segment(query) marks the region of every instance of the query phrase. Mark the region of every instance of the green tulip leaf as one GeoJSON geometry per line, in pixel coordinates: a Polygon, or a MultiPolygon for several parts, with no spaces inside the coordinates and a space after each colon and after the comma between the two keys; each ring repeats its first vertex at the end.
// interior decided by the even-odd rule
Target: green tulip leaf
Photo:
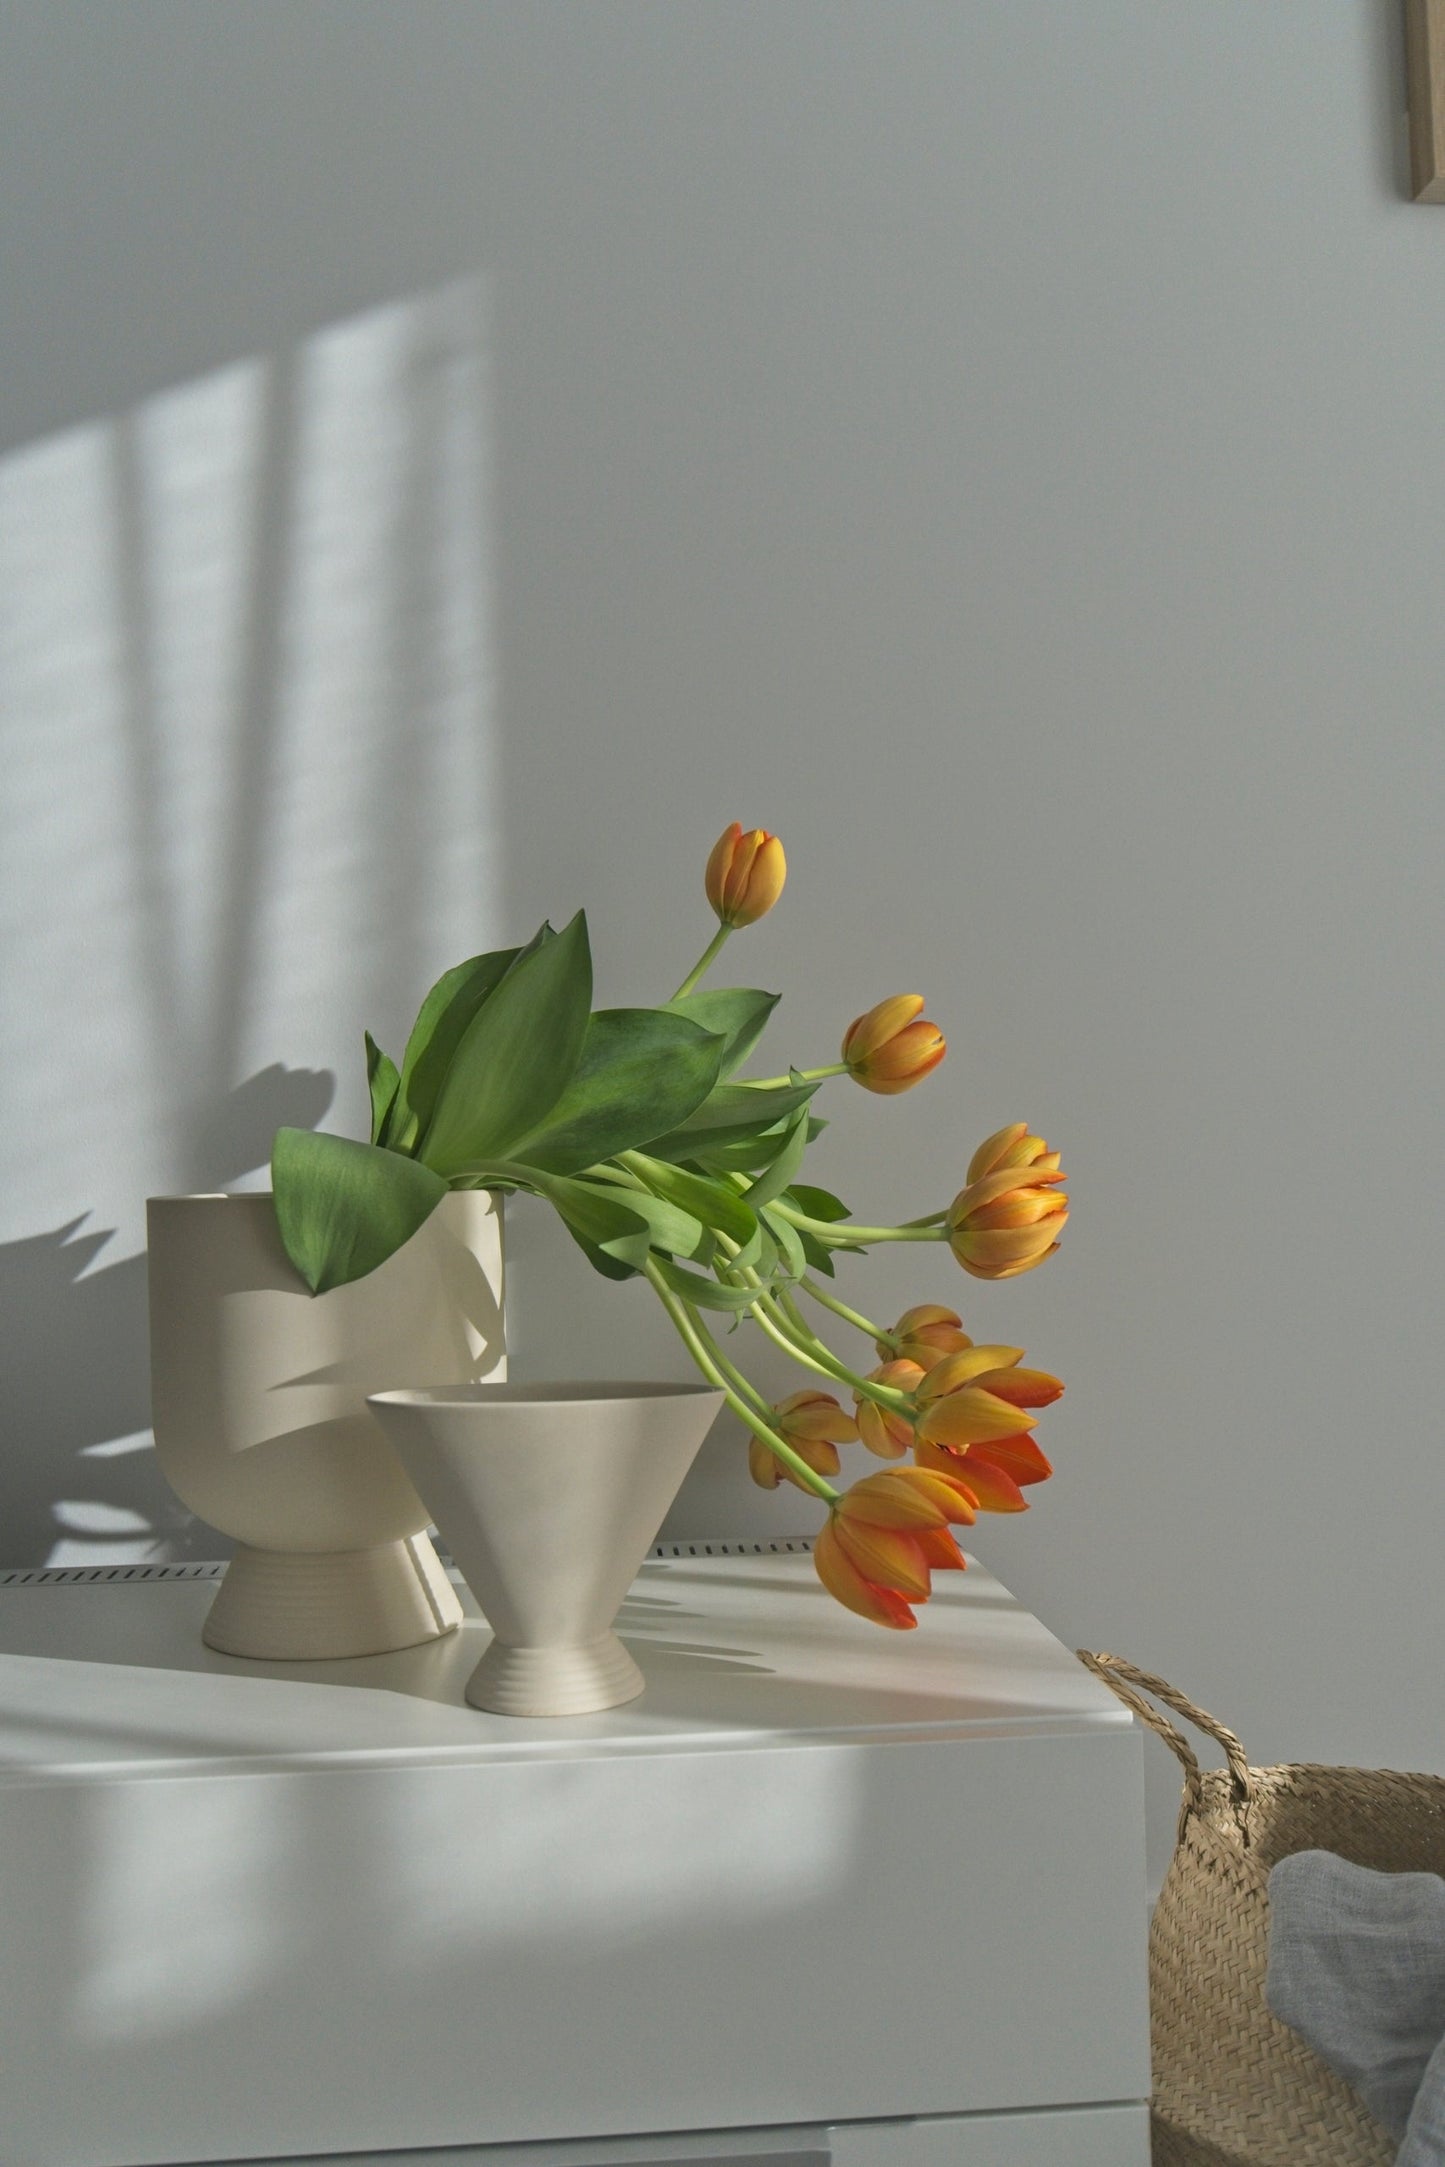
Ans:
{"type": "Polygon", "coordinates": [[[681,996],[665,1004],[667,1012],[689,1019],[709,1033],[721,1035],[725,1041],[719,1067],[719,1078],[727,1078],[747,1057],[760,1038],[780,997],[759,989],[713,989],[681,996]]]}
{"type": "MultiPolygon", "coordinates": [[[[730,1144],[697,1148],[694,1161],[705,1170],[714,1173],[761,1173],[771,1164],[786,1136],[787,1123],[777,1123],[750,1139],[730,1144]]],[[[812,1143],[827,1125],[825,1121],[810,1114],[808,1118],[808,1143],[812,1143]]]]}
{"type": "Polygon", "coordinates": [[[690,1256],[708,1252],[711,1237],[699,1220],[665,1200],[637,1190],[623,1190],[570,1177],[538,1175],[537,1188],[567,1222],[570,1229],[612,1257],[640,1270],[652,1251],[690,1256]]]}
{"type": "Polygon", "coordinates": [[[371,1109],[371,1142],[378,1145],[387,1141],[387,1127],[397,1095],[400,1079],[396,1065],[377,1045],[367,1031],[365,1037],[367,1072],[371,1109]]]}
{"type": "Polygon", "coordinates": [[[802,1277],[807,1267],[806,1253],[799,1234],[781,1215],[764,1210],[762,1216],[780,1251],[780,1262],[788,1277],[794,1280],[802,1277]]]}
{"type": "Polygon", "coordinates": [[[408,1149],[431,1116],[448,1069],[468,1026],[514,964],[556,936],[546,922],[527,946],[477,955],[446,972],[428,992],[412,1030],[403,1057],[397,1116],[390,1141],[408,1149]]]}
{"type": "Polygon", "coordinates": [[[832,1254],[814,1235],[803,1229],[797,1229],[798,1238],[808,1265],[812,1270],[830,1278],[836,1277],[832,1254]]]}
{"type": "Polygon", "coordinates": [[[273,1195],[282,1242],[296,1270],[314,1295],[360,1278],[377,1268],[418,1230],[447,1191],[447,1184],[433,1171],[393,1151],[326,1134],[283,1127],[276,1132],[272,1157],[273,1195]]]}
{"type": "Polygon", "coordinates": [[[806,1217],[825,1222],[834,1222],[849,1219],[850,1209],[835,1195],[821,1188],[806,1184],[793,1183],[780,1200],[791,1204],[806,1217]]]}
{"type": "Polygon", "coordinates": [[[808,1147],[808,1116],[805,1108],[800,1108],[783,1132],[777,1153],[745,1193],[745,1200],[756,1210],[773,1201],[788,1187],[802,1162],[808,1147]]]}
{"type": "Polygon", "coordinates": [[[619,1009],[596,1012],[589,1019],[578,1066],[545,1120],[509,1148],[508,1156],[522,1163],[562,1173],[576,1172],[645,1143],[651,1136],[680,1124],[707,1098],[717,1080],[725,1040],[682,1016],[658,1009],[619,1009]]]}
{"type": "Polygon", "coordinates": [[[811,1099],[819,1083],[798,1078],[788,1084],[763,1088],[720,1082],[690,1117],[664,1137],[649,1140],[648,1155],[674,1161],[689,1160],[723,1146],[752,1142],[811,1099]]]}
{"type": "Polygon", "coordinates": [[[747,1310],[757,1298],[758,1289],[727,1287],[679,1264],[670,1258],[654,1258],[653,1262],[659,1274],[670,1289],[694,1306],[732,1313],[738,1315],[747,1310]]]}
{"type": "Polygon", "coordinates": [[[624,1262],[601,1249],[559,1212],[563,1226],[587,1259],[592,1268],[601,1275],[617,1281],[624,1281],[641,1275],[638,1267],[624,1262]]]}
{"type": "Polygon", "coordinates": [[[693,1216],[699,1222],[743,1245],[753,1240],[757,1230],[756,1215],[728,1183],[661,1161],[651,1160],[640,1175],[659,1196],[693,1216]]]}
{"type": "Polygon", "coordinates": [[[462,1034],[439,1085],[432,1115],[422,1134],[419,1155],[425,1163],[444,1175],[456,1174],[491,1158],[506,1157],[512,1145],[535,1128],[561,1097],[578,1065],[589,1020],[592,974],[585,916],[581,911],[561,933],[540,941],[515,961],[473,1015],[462,1034]]]}

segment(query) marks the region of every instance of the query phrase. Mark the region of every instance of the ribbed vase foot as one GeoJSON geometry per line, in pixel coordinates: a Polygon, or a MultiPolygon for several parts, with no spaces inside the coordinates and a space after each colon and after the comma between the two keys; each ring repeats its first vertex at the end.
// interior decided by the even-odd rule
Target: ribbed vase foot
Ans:
{"type": "Polygon", "coordinates": [[[226,1572],[201,1632],[205,1643],[220,1653],[263,1660],[325,1660],[383,1653],[435,1639],[459,1626],[463,1615],[458,1597],[426,1534],[362,1550],[326,1553],[290,1553],[239,1547],[226,1572]]]}
{"type": "Polygon", "coordinates": [[[644,1691],[644,1676],[618,1637],[610,1632],[593,1641],[573,1646],[511,1647],[494,1638],[471,1675],[464,1693],[468,1703],[479,1709],[512,1716],[558,1716],[592,1712],[628,1702],[644,1691]]]}

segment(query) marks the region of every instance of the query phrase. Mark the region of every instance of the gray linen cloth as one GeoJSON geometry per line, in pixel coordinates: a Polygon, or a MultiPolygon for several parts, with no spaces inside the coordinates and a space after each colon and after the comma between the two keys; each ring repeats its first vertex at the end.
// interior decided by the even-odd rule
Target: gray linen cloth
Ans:
{"type": "Polygon", "coordinates": [[[1311,1849],[1281,1860],[1269,1875],[1270,1931],[1266,1996],[1270,2009],[1358,2092],[1377,2121],[1405,2143],[1397,2167],[1432,2167],[1445,2162],[1445,1879],[1429,1873],[1385,1873],[1362,1868],[1326,1851],[1311,1849]]]}
{"type": "Polygon", "coordinates": [[[1397,2156],[1397,2167],[1438,2167],[1445,2162],[1445,2037],[1428,2062],[1407,2127],[1403,2144],[1397,2156]]]}

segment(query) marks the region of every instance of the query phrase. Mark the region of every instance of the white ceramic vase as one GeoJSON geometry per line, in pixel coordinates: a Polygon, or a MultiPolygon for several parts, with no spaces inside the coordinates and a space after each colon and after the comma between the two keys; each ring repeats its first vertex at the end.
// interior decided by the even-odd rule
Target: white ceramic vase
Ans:
{"type": "Polygon", "coordinates": [[[435,1638],[460,1624],[461,1605],[426,1533],[431,1515],[365,1407],[367,1394],[418,1373],[461,1383],[504,1373],[500,1213],[485,1192],[451,1192],[404,1247],[365,1278],[313,1298],[288,1262],[269,1193],[158,1198],[148,1202],[150,1325],[153,1418],[159,1464],[186,1506],[238,1544],[202,1631],[207,1644],[224,1653],[264,1659],[321,1659],[378,1653],[435,1638]]]}
{"type": "Polygon", "coordinates": [[[465,1689],[469,1704],[503,1715],[568,1716],[625,1703],[644,1690],[643,1675],[613,1629],[615,1617],[724,1399],[706,1386],[589,1383],[524,1386],[484,1383],[458,1390],[441,1387],[376,1393],[368,1402],[397,1449],[494,1634],[465,1689]]]}

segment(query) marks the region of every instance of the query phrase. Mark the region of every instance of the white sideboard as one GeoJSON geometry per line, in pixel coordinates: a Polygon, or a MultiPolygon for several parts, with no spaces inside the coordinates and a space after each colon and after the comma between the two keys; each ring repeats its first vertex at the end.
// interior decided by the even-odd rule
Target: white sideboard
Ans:
{"type": "Polygon", "coordinates": [[[448,1640],[391,1656],[302,1666],[240,1662],[202,1648],[207,1578],[0,1576],[0,2130],[4,2167],[141,2167],[226,2160],[412,2167],[737,2167],[1146,2167],[1148,2065],[1141,1734],[1115,1700],[981,1566],[944,1580],[910,1636],[883,1634],[832,1604],[803,1556],[752,1545],[677,1546],[645,1567],[619,1621],[649,1680],[641,1700],[598,1716],[541,1721],[482,1716],[460,1697],[486,1631],[475,1617],[448,1640]]]}

